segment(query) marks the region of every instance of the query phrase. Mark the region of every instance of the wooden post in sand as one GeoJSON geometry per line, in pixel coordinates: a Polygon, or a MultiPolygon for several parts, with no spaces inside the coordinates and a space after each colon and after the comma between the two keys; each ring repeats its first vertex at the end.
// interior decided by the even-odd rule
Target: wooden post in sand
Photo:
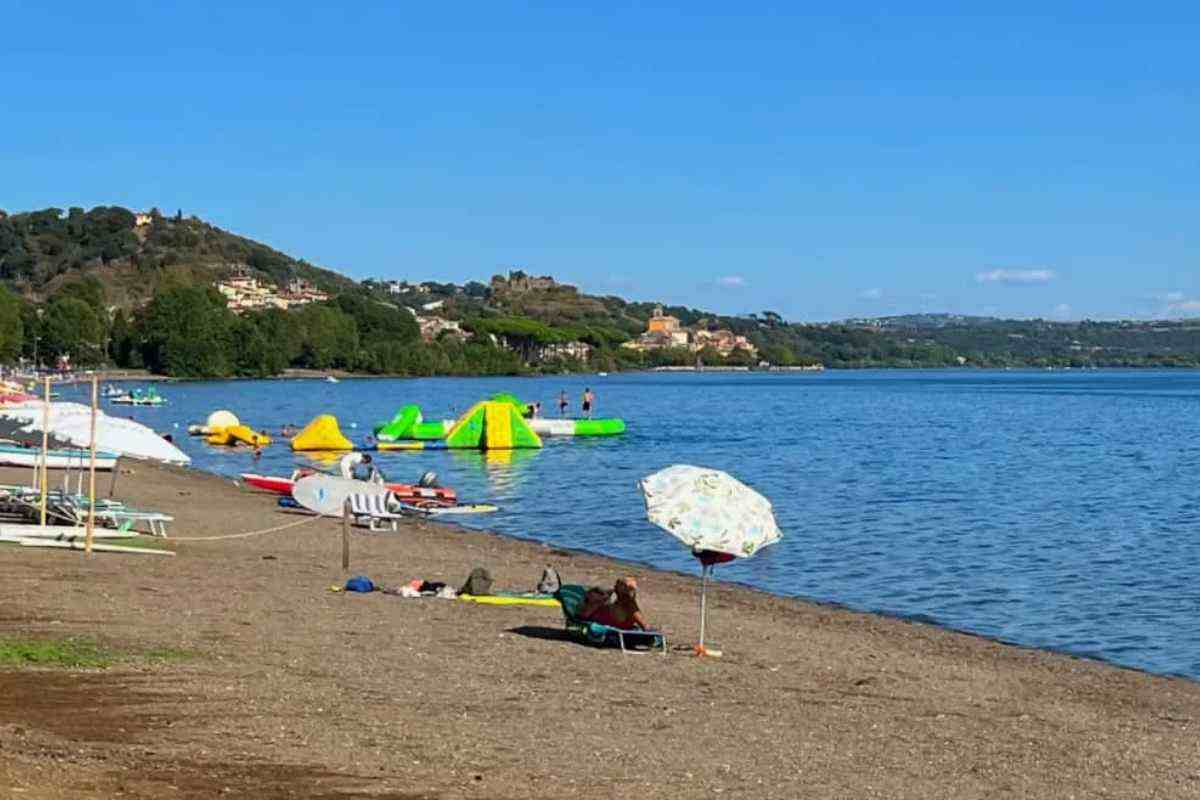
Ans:
{"type": "Polygon", "coordinates": [[[47,463],[48,459],[48,435],[50,412],[50,377],[45,375],[44,382],[43,436],[42,447],[42,455],[40,485],[41,489],[40,500],[40,523],[42,527],[46,527],[47,517],[47,503],[48,481],[47,463]]]}
{"type": "Polygon", "coordinates": [[[342,522],[342,566],[344,572],[348,572],[350,559],[349,531],[350,517],[350,504],[348,499],[344,504],[342,522]]]}
{"type": "Polygon", "coordinates": [[[98,376],[93,372],[92,383],[90,445],[89,488],[89,511],[85,539],[85,552],[89,557],[92,553],[96,501],[95,485],[96,457],[96,431],[98,404],[98,376]]]}

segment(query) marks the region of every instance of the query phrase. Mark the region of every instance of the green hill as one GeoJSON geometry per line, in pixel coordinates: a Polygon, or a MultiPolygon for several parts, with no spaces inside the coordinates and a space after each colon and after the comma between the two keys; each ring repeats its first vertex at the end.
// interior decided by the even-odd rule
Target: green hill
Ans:
{"type": "Polygon", "coordinates": [[[333,293],[355,286],[355,282],[334,272],[300,261],[255,241],[224,231],[195,217],[166,217],[153,210],[142,217],[125,208],[100,206],[87,211],[77,207],[65,211],[55,208],[9,215],[0,212],[0,280],[30,300],[43,300],[76,278],[91,275],[101,280],[108,304],[126,308],[142,304],[162,285],[209,284],[240,269],[281,286],[298,277],[333,293]]]}

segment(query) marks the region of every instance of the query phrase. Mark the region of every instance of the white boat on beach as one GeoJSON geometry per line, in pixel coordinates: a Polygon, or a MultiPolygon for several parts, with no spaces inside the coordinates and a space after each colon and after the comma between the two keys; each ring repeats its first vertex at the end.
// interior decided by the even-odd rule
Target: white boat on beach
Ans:
{"type": "MultiPolygon", "coordinates": [[[[90,464],[90,451],[79,449],[49,449],[46,454],[46,467],[52,469],[87,469],[90,464]]],[[[36,467],[42,464],[42,449],[5,445],[0,447],[0,465],[26,467],[36,467]]],[[[115,453],[96,451],[96,470],[110,471],[115,467],[118,457],[115,453]]]]}

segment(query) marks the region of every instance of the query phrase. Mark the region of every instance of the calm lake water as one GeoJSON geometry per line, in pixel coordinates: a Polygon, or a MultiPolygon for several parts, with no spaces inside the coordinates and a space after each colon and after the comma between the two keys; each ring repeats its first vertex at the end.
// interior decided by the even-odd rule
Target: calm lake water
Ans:
{"type": "MultiPolygon", "coordinates": [[[[675,462],[705,465],[732,472],[773,500],[785,539],[753,559],[718,568],[717,575],[777,592],[916,618],[1009,641],[1096,657],[1156,672],[1200,677],[1200,540],[1197,480],[1200,465],[1200,374],[1189,372],[1087,372],[869,371],[813,375],[651,374],[550,378],[220,382],[164,385],[171,406],[127,412],[160,430],[182,429],[217,408],[230,408],[252,426],[276,430],[284,423],[302,424],[318,413],[335,413],[348,436],[357,440],[404,403],[419,403],[429,419],[455,415],[489,393],[506,390],[549,407],[561,388],[570,394],[574,412],[585,385],[597,391],[599,415],[625,417],[630,432],[612,440],[548,440],[546,449],[492,460],[478,453],[440,452],[381,455],[386,475],[407,481],[432,468],[466,500],[498,503],[501,513],[467,520],[469,524],[670,568],[698,571],[683,547],[644,520],[637,478],[675,462]]],[[[258,464],[245,452],[217,450],[177,434],[198,468],[234,477],[243,470],[288,474],[299,459],[283,446],[271,447],[258,464]]]]}

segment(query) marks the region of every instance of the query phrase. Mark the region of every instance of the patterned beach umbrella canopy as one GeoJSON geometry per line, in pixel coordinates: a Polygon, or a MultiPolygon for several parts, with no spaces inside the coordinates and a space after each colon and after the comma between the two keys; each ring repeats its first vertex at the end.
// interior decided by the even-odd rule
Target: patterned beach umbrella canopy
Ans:
{"type": "Polygon", "coordinates": [[[718,470],[688,465],[674,465],[646,477],[639,484],[645,500],[648,519],[697,552],[708,551],[749,558],[762,548],[779,540],[782,536],[775,520],[771,503],[760,494],[726,473],[718,470]]]}

